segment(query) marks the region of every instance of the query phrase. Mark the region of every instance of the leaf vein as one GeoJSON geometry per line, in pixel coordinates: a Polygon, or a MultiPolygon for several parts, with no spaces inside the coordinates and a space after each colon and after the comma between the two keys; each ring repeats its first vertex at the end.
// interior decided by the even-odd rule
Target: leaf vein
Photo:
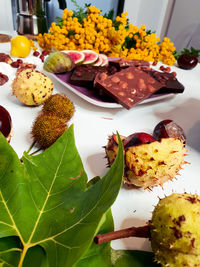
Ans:
{"type": "Polygon", "coordinates": [[[17,251],[21,252],[23,250],[19,248],[10,248],[12,249],[8,249],[4,251],[2,251],[1,250],[0,255],[10,252],[14,252],[17,251]]]}
{"type": "Polygon", "coordinates": [[[6,202],[5,201],[1,190],[0,193],[0,197],[1,197],[6,210],[10,218],[12,223],[13,223],[13,227],[21,240],[21,241],[24,245],[24,241],[16,225],[13,217],[8,207],[6,202]]]}
{"type": "Polygon", "coordinates": [[[105,191],[104,192],[93,207],[90,211],[85,214],[85,216],[84,216],[79,220],[75,223],[69,227],[58,233],[52,236],[45,239],[39,241],[39,243],[41,243],[51,240],[55,240],[55,238],[65,233],[71,229],[75,227],[79,224],[85,224],[81,222],[83,221],[83,220],[92,213],[94,209],[96,209],[97,206],[101,200],[108,191],[110,191],[109,186],[107,186],[105,191]]]}
{"type": "MultiPolygon", "coordinates": [[[[55,239],[52,239],[52,240],[54,243],[57,244],[68,249],[72,249],[77,247],[71,247],[57,241],[55,239]]],[[[78,247],[77,248],[78,248],[78,247]]]]}
{"type": "Polygon", "coordinates": [[[13,228],[13,225],[10,224],[2,221],[0,221],[0,224],[3,224],[13,228]]]}
{"type": "Polygon", "coordinates": [[[64,204],[64,202],[62,202],[57,205],[49,209],[43,211],[43,213],[46,213],[51,211],[55,209],[64,204]]]}
{"type": "Polygon", "coordinates": [[[33,236],[36,230],[39,223],[41,217],[44,211],[46,205],[50,196],[51,191],[54,185],[55,181],[56,180],[58,171],[61,165],[61,163],[62,161],[66,150],[67,144],[66,144],[63,150],[63,153],[61,154],[60,161],[55,171],[55,173],[53,179],[51,183],[45,200],[44,199],[44,203],[40,212],[37,219],[32,232],[27,243],[30,244],[33,236]]]}

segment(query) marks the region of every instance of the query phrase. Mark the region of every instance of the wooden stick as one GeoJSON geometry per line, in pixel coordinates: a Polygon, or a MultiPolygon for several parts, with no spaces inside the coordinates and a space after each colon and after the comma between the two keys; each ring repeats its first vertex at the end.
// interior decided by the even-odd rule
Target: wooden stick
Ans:
{"type": "Polygon", "coordinates": [[[138,227],[133,227],[108,233],[102,234],[95,236],[94,241],[96,244],[100,244],[114,240],[119,239],[131,237],[149,238],[150,236],[150,232],[149,225],[144,225],[146,226],[138,227]]]}

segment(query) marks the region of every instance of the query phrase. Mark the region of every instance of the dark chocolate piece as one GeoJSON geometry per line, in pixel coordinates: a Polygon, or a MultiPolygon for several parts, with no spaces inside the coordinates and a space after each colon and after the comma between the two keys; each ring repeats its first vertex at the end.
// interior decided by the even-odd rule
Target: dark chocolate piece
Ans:
{"type": "Polygon", "coordinates": [[[160,94],[175,93],[183,93],[184,89],[184,87],[177,79],[173,74],[174,73],[169,73],[157,71],[151,68],[142,68],[143,71],[149,74],[163,85],[161,89],[156,92],[156,94],[160,94]]]}
{"type": "Polygon", "coordinates": [[[133,67],[139,67],[137,66],[145,67],[149,67],[150,65],[151,64],[147,61],[142,60],[128,59],[122,58],[118,60],[113,60],[109,61],[109,65],[110,64],[116,67],[117,67],[118,70],[122,69],[120,68],[133,67]]]}
{"type": "Polygon", "coordinates": [[[156,80],[148,74],[141,70],[135,67],[130,67],[122,70],[110,76],[105,73],[100,73],[96,75],[94,83],[95,87],[100,89],[115,99],[119,103],[126,108],[129,109],[146,98],[147,98],[162,87],[162,84],[156,80]]]}
{"type": "Polygon", "coordinates": [[[101,66],[83,65],[79,65],[81,66],[77,66],[72,73],[71,77],[70,78],[70,83],[74,84],[74,85],[90,87],[92,88],[95,77],[97,73],[105,72],[109,75],[111,75],[117,71],[116,67],[112,66],[101,66]]]}

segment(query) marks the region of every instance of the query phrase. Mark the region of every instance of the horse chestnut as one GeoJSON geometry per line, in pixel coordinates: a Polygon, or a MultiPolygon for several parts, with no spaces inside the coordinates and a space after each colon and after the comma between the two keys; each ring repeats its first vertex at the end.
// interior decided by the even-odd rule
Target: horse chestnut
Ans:
{"type": "Polygon", "coordinates": [[[177,60],[178,66],[182,69],[188,69],[186,70],[192,69],[196,66],[198,62],[198,58],[194,56],[187,54],[183,54],[179,56],[177,60]]]}
{"type": "Polygon", "coordinates": [[[155,128],[154,129],[153,133],[153,137],[158,140],[162,138],[177,138],[184,141],[185,143],[186,139],[183,129],[177,124],[172,120],[166,119],[157,124],[155,128]]]}
{"type": "Polygon", "coordinates": [[[0,132],[2,132],[2,134],[6,137],[9,142],[10,140],[11,135],[10,135],[12,127],[12,123],[10,115],[8,111],[2,106],[0,106],[0,132]]]}
{"type": "Polygon", "coordinates": [[[128,136],[123,142],[124,147],[127,148],[132,146],[136,146],[138,145],[150,143],[155,141],[154,137],[146,133],[141,132],[139,133],[135,133],[131,135],[128,136]]]}

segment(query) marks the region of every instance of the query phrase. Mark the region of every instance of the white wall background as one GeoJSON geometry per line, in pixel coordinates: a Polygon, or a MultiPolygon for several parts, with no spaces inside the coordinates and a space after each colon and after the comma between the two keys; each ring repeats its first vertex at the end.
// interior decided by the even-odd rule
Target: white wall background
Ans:
{"type": "Polygon", "coordinates": [[[166,28],[169,22],[171,10],[172,10],[174,0],[126,0],[125,2],[124,11],[128,10],[128,15],[130,22],[131,23],[138,26],[139,27],[143,24],[145,24],[147,29],[149,29],[156,32],[159,37],[163,38],[164,35],[166,31],[166,28]]]}
{"type": "Polygon", "coordinates": [[[147,29],[151,29],[152,31],[156,31],[157,35],[161,37],[161,40],[164,36],[168,36],[175,44],[177,52],[185,48],[189,48],[192,46],[197,49],[200,49],[200,0],[133,0],[125,0],[125,5],[124,10],[127,10],[129,14],[130,22],[140,27],[144,23],[147,27],[147,29]]]}
{"type": "Polygon", "coordinates": [[[167,34],[175,43],[178,51],[184,49],[182,48],[194,46],[196,49],[200,49],[200,0],[176,0],[174,6],[167,34]]]}
{"type": "Polygon", "coordinates": [[[11,4],[11,0],[0,0],[0,30],[3,31],[12,31],[13,29],[12,11],[11,4]]]}

